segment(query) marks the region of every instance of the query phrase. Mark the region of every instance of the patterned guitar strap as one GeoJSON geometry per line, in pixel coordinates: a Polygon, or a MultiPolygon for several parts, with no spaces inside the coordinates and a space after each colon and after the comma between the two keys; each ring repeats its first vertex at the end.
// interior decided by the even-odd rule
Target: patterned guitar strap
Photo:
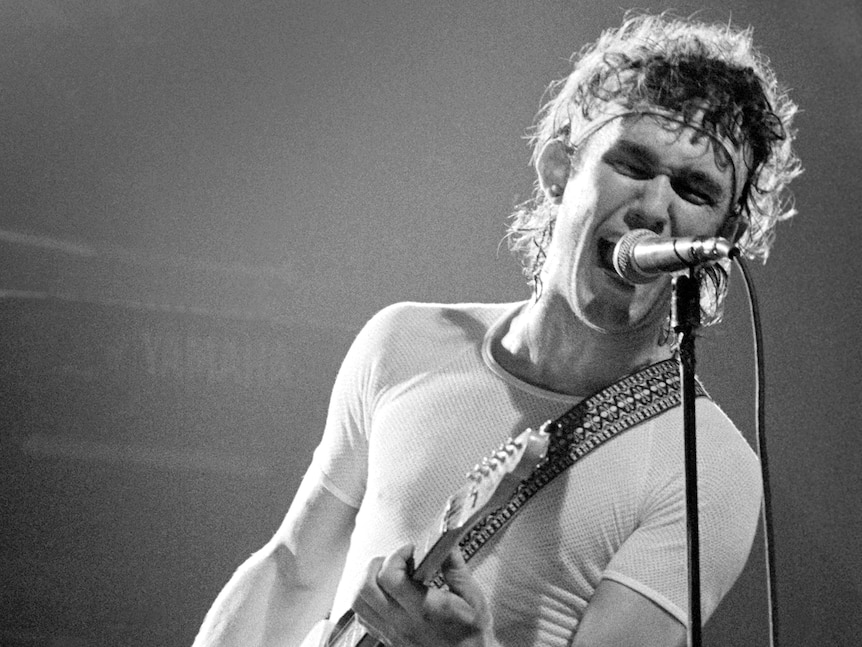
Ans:
{"type": "MultiPolygon", "coordinates": [[[[508,503],[488,515],[471,529],[459,544],[463,557],[468,560],[521,509],[532,496],[578,460],[627,429],[676,406],[681,403],[679,367],[677,359],[670,359],[649,366],[620,380],[577,404],[560,417],[546,424],[546,430],[552,435],[545,460],[520,484],[508,503]]],[[[709,397],[700,382],[696,382],[696,395],[709,397]]],[[[444,584],[439,574],[432,582],[438,586],[444,584]]]]}

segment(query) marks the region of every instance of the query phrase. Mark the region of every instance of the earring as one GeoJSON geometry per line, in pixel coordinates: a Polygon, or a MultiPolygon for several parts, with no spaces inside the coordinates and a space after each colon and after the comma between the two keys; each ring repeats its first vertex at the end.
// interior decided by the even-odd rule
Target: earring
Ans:
{"type": "Polygon", "coordinates": [[[549,193],[551,197],[555,200],[559,200],[562,196],[564,192],[564,188],[558,184],[554,183],[549,188],[549,193]]]}

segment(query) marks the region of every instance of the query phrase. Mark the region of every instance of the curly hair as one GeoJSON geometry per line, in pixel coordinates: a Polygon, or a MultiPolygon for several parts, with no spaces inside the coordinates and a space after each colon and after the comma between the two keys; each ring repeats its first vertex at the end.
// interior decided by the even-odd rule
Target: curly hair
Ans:
{"type": "MultiPolygon", "coordinates": [[[[629,113],[646,113],[659,109],[680,115],[684,123],[696,125],[715,137],[728,139],[734,146],[746,148],[747,177],[734,212],[748,224],[737,245],[744,257],[766,261],[773,241],[776,223],[796,214],[787,184],[802,172],[800,161],[791,148],[795,134],[791,125],[798,108],[778,83],[767,59],[752,45],[752,28],[740,30],[731,26],[678,19],[668,15],[627,15],[620,28],[604,32],[597,41],[572,56],[574,70],[565,78],[549,85],[550,99],[538,114],[531,138],[534,162],[547,141],[562,137],[577,148],[594,131],[597,118],[606,113],[610,104],[629,113]]],[[[547,198],[537,180],[532,199],[518,207],[511,220],[507,236],[510,248],[521,256],[525,274],[535,285],[553,232],[558,205],[547,198]]]]}

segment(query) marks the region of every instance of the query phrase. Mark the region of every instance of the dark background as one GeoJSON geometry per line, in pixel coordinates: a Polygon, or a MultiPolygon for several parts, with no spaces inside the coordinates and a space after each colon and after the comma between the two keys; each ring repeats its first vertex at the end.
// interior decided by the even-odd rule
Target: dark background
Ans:
{"type": "MultiPolygon", "coordinates": [[[[567,74],[570,54],[620,20],[624,10],[602,1],[471,1],[5,0],[0,5],[0,381],[2,406],[0,643],[17,646],[188,645],[210,603],[238,563],[269,538],[286,509],[321,430],[331,380],[354,333],[375,310],[397,300],[508,301],[528,296],[516,262],[501,245],[506,217],[532,190],[525,135],[549,81],[567,74]]],[[[855,0],[734,0],[651,5],[755,27],[756,37],[800,105],[798,149],[808,171],[795,183],[799,217],[782,227],[769,264],[753,268],[765,325],[769,432],[784,646],[862,644],[862,603],[859,332],[862,135],[862,6],[855,0]]],[[[736,276],[726,320],[699,343],[700,371],[718,401],[753,440],[752,339],[740,276],[736,276]]],[[[766,645],[767,628],[762,550],[759,541],[745,573],[706,631],[708,645],[766,645]]]]}

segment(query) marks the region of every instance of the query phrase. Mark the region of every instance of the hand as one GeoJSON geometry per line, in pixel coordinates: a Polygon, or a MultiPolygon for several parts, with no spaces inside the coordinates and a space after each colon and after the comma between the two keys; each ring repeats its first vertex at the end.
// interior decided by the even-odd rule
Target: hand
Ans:
{"type": "Polygon", "coordinates": [[[493,634],[491,615],[486,601],[458,549],[452,550],[441,568],[449,589],[429,588],[411,578],[413,546],[407,544],[386,558],[378,557],[369,563],[365,580],[354,601],[353,608],[360,621],[377,639],[392,647],[491,647],[496,645],[493,634]]]}

